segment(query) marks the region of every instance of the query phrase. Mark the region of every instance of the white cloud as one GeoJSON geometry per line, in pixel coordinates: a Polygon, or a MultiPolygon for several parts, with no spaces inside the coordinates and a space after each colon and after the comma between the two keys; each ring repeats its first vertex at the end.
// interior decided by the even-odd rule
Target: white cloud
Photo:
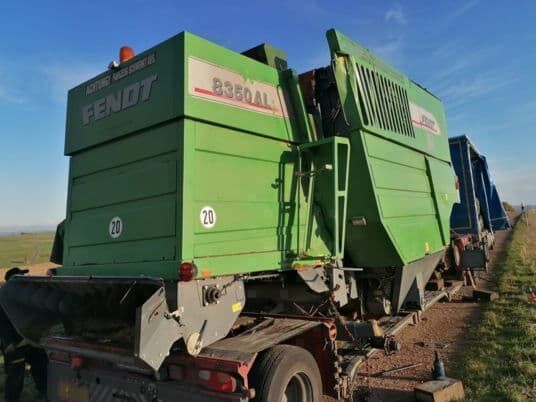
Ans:
{"type": "Polygon", "coordinates": [[[328,13],[333,11],[333,8],[326,8],[322,7],[319,1],[315,0],[288,0],[285,2],[283,2],[283,6],[291,9],[300,13],[300,16],[304,15],[311,18],[325,17],[328,13]]]}
{"type": "Polygon", "coordinates": [[[68,90],[88,80],[104,70],[104,68],[93,64],[71,63],[57,64],[50,64],[42,69],[47,85],[51,92],[51,96],[55,99],[61,101],[66,101],[68,90]]]}
{"type": "Polygon", "coordinates": [[[493,172],[493,178],[498,190],[500,196],[503,201],[507,201],[516,204],[523,202],[527,204],[536,204],[536,174],[535,176],[536,166],[532,163],[526,164],[528,165],[512,169],[510,166],[499,166],[502,168],[493,172]]]}
{"type": "Polygon", "coordinates": [[[395,57],[396,53],[401,49],[404,43],[403,35],[401,35],[391,40],[384,43],[383,45],[373,48],[372,51],[382,58],[388,60],[392,61],[395,57]]]}
{"type": "Polygon", "coordinates": [[[432,57],[435,59],[449,59],[452,57],[458,56],[459,48],[460,48],[460,44],[456,42],[447,42],[442,44],[438,47],[432,52],[432,57]]]}
{"type": "Polygon", "coordinates": [[[514,77],[502,74],[492,73],[488,73],[486,74],[480,74],[475,76],[471,79],[461,80],[454,84],[446,86],[441,90],[439,92],[441,97],[445,98],[446,101],[456,101],[456,103],[470,99],[487,95],[511,84],[517,80],[514,77]]]}
{"type": "Polygon", "coordinates": [[[388,22],[392,21],[401,25],[406,25],[407,23],[407,19],[404,14],[400,5],[396,5],[388,10],[387,11],[384,17],[385,21],[388,22]]]}
{"type": "Polygon", "coordinates": [[[305,72],[315,68],[326,67],[330,62],[330,52],[328,47],[326,44],[322,44],[310,57],[297,60],[295,64],[291,67],[294,68],[301,73],[301,72],[305,72]]]}
{"type": "Polygon", "coordinates": [[[464,58],[454,59],[452,63],[448,65],[444,68],[436,73],[435,78],[438,80],[442,80],[450,77],[465,70],[473,65],[475,60],[474,58],[466,57],[462,57],[464,58]]]}
{"type": "Polygon", "coordinates": [[[494,46],[478,47],[469,42],[465,43],[457,43],[451,42],[440,47],[433,52],[433,57],[439,67],[433,75],[435,81],[444,81],[447,79],[453,79],[458,81],[461,74],[464,76],[470,75],[472,71],[484,71],[489,70],[489,67],[504,50],[499,46],[494,46]]]}
{"type": "Polygon", "coordinates": [[[463,3],[463,5],[456,9],[449,15],[448,14],[447,20],[451,21],[461,16],[474,7],[478,4],[480,0],[469,0],[463,3]]]}
{"type": "Polygon", "coordinates": [[[0,85],[0,101],[11,103],[20,104],[24,103],[24,99],[22,97],[15,94],[11,91],[1,84],[0,85]]]}

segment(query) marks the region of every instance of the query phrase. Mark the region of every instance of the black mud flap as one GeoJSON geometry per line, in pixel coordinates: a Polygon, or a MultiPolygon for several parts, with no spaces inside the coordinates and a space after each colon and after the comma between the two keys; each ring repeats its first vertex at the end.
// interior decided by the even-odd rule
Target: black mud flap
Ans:
{"type": "Polygon", "coordinates": [[[0,291],[0,302],[13,324],[24,337],[38,344],[43,336],[48,336],[50,330],[55,327],[57,331],[75,332],[86,330],[90,337],[93,332],[97,336],[99,332],[108,330],[111,324],[118,328],[123,324],[133,324],[136,318],[136,310],[159,289],[164,286],[162,281],[151,279],[76,277],[57,277],[15,276],[0,291]]]}
{"type": "MultiPolygon", "coordinates": [[[[132,356],[155,371],[159,369],[174,343],[183,338],[187,352],[195,356],[203,348],[226,336],[244,306],[245,298],[243,282],[232,277],[224,277],[186,282],[164,281],[158,278],[140,277],[57,277],[14,276],[0,291],[0,303],[19,333],[31,342],[43,344],[50,338],[69,338],[96,348],[117,345],[130,351],[132,356]],[[219,291],[218,301],[211,303],[205,300],[205,292],[210,289],[219,291]]],[[[77,350],[80,354],[93,352],[89,348],[77,350]]]]}
{"type": "Polygon", "coordinates": [[[461,258],[461,266],[465,269],[471,269],[475,271],[483,271],[487,272],[488,260],[487,253],[485,249],[476,248],[474,249],[466,249],[462,251],[461,258]]]}
{"type": "MultiPolygon", "coordinates": [[[[49,336],[82,338],[87,341],[102,344],[118,344],[133,351],[132,353],[154,369],[158,368],[174,342],[181,337],[176,320],[164,318],[169,312],[164,282],[160,279],[144,278],[59,277],[15,276],[0,290],[0,303],[16,329],[25,338],[35,343],[43,343],[49,336]],[[163,331],[170,335],[165,343],[167,348],[162,359],[150,355],[145,351],[149,345],[154,349],[153,335],[167,325],[163,331]],[[159,318],[152,320],[150,314],[159,318]]],[[[163,352],[159,349],[157,356],[163,352]]]]}

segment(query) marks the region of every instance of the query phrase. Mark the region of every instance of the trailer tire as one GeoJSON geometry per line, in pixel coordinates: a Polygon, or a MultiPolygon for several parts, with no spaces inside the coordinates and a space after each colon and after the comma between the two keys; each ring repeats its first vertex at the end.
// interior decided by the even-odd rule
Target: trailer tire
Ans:
{"type": "Polygon", "coordinates": [[[281,402],[285,400],[289,402],[321,402],[323,397],[321,375],[316,361],[308,351],[299,347],[288,345],[277,345],[262,353],[256,362],[251,375],[251,384],[255,390],[254,402],[281,402]]]}
{"type": "Polygon", "coordinates": [[[458,247],[457,243],[453,243],[451,247],[451,249],[453,257],[453,262],[455,269],[459,270],[459,269],[461,266],[461,252],[459,247],[458,247]]]}

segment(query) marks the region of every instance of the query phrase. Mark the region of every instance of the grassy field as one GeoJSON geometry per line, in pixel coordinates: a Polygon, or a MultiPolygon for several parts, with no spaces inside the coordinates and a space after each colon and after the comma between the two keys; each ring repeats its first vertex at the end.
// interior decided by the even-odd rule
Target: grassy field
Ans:
{"type": "Polygon", "coordinates": [[[10,267],[48,262],[54,237],[54,232],[43,232],[41,233],[33,233],[4,236],[0,236],[0,269],[10,267]]]}
{"type": "Polygon", "coordinates": [[[468,401],[536,401],[536,303],[531,303],[528,299],[531,288],[536,293],[536,210],[529,214],[529,227],[521,217],[515,228],[512,239],[505,253],[496,264],[493,281],[496,285],[496,289],[500,294],[500,298],[486,306],[481,319],[469,333],[469,346],[452,375],[457,378],[463,379],[468,401]]]}
{"type": "MultiPolygon", "coordinates": [[[[15,266],[23,266],[48,262],[54,236],[54,232],[44,232],[40,233],[33,233],[4,236],[0,236],[0,283],[3,281],[4,269],[15,266]]],[[[25,402],[38,402],[33,381],[28,372],[25,382],[25,388],[21,400],[25,402]]],[[[0,399],[4,400],[4,380],[3,359],[0,355],[0,399]]]]}

